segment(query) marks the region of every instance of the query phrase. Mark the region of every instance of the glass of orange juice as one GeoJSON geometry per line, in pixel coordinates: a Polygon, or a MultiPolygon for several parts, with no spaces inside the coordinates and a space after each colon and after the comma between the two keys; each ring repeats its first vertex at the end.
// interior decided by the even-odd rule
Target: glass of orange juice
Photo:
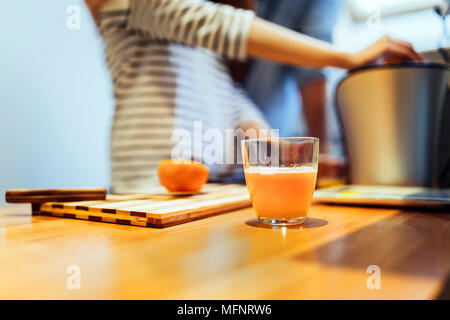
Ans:
{"type": "Polygon", "coordinates": [[[316,183],[319,149],[319,139],[312,137],[289,137],[287,138],[265,138],[247,139],[241,141],[243,163],[246,182],[254,209],[260,222],[271,225],[283,226],[299,224],[304,221],[311,203],[316,183]]]}

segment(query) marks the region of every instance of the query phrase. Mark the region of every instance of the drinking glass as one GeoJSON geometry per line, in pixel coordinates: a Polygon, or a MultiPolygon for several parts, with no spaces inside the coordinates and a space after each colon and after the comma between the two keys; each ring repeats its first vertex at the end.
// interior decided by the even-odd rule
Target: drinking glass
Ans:
{"type": "Polygon", "coordinates": [[[253,207],[260,222],[265,224],[283,226],[300,224],[304,221],[311,203],[315,187],[317,175],[319,148],[319,139],[312,137],[288,137],[284,138],[265,138],[247,139],[241,141],[243,164],[246,182],[253,207]]]}

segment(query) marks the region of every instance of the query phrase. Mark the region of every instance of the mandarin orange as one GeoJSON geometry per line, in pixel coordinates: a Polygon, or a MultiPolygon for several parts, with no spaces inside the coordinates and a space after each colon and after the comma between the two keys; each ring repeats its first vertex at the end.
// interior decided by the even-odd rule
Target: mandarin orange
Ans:
{"type": "Polygon", "coordinates": [[[199,192],[208,179],[209,170],[206,166],[198,162],[174,159],[162,160],[158,166],[158,176],[161,184],[168,190],[174,192],[199,192]]]}

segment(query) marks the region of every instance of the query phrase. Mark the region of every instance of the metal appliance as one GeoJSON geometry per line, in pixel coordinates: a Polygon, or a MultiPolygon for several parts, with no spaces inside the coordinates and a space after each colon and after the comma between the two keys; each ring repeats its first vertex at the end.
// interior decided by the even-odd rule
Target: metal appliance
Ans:
{"type": "Polygon", "coordinates": [[[450,123],[442,121],[444,97],[447,91],[448,68],[445,64],[408,62],[400,64],[364,67],[350,72],[338,85],[336,93],[338,113],[342,128],[349,167],[348,183],[357,184],[435,187],[449,183],[445,177],[450,175],[450,159],[441,159],[448,156],[441,143],[443,131],[449,133],[450,123]]]}

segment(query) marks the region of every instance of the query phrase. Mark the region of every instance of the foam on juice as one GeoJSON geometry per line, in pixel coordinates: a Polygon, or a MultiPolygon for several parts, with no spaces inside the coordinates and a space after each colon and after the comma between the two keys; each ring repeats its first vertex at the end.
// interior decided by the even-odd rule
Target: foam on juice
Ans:
{"type": "Polygon", "coordinates": [[[256,166],[252,167],[249,167],[243,170],[247,173],[269,174],[291,174],[309,172],[317,172],[317,169],[314,168],[310,166],[285,167],[269,167],[256,166]]]}

